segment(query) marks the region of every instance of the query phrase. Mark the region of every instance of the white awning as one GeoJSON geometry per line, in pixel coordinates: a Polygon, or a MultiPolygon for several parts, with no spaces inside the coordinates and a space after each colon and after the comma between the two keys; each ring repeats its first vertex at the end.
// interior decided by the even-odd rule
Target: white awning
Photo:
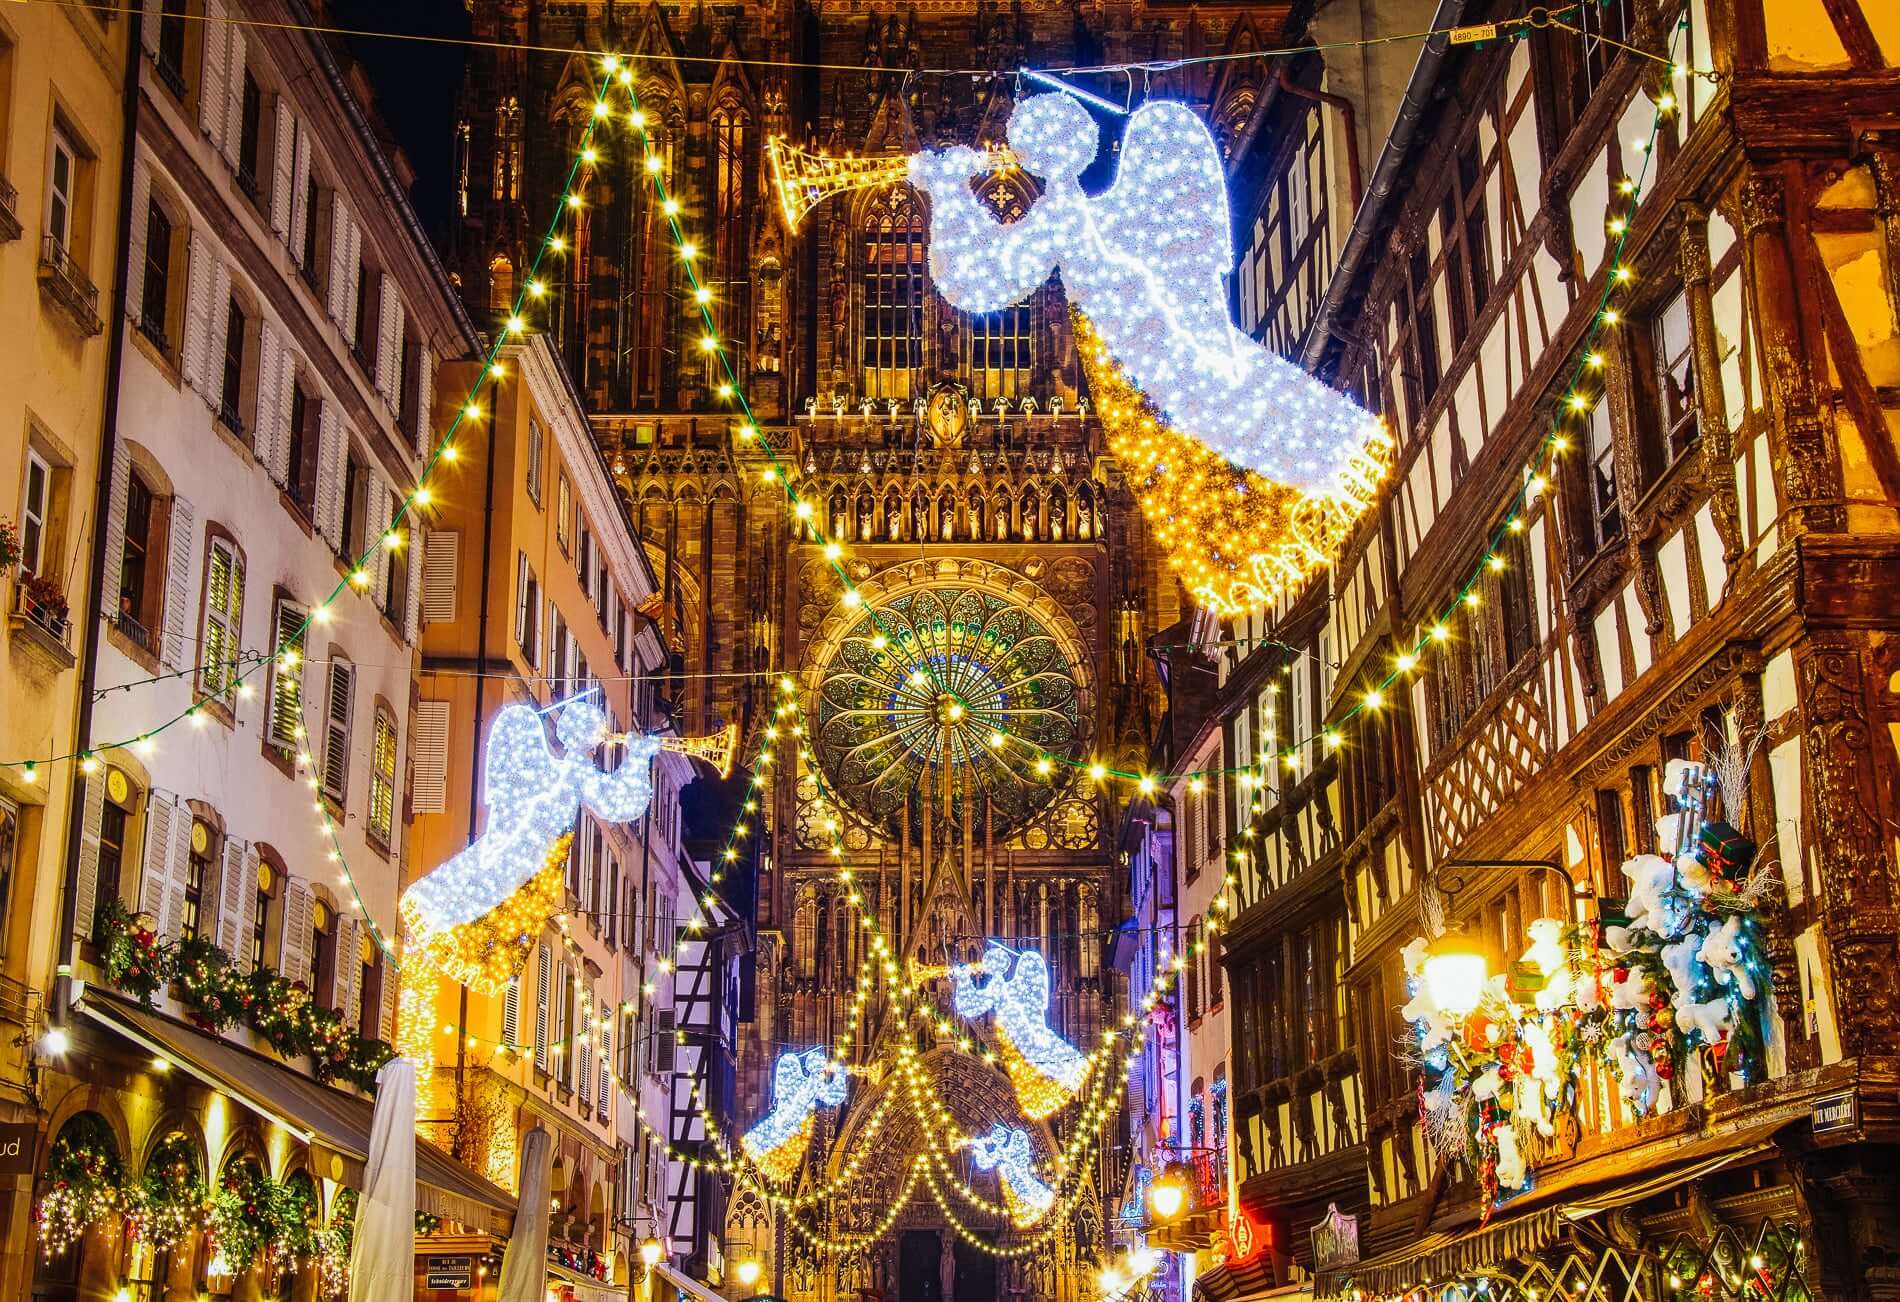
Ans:
{"type": "Polygon", "coordinates": [[[654,1272],[685,1294],[699,1302],[729,1302],[702,1282],[693,1279],[664,1262],[659,1262],[653,1268],[654,1272]]]}

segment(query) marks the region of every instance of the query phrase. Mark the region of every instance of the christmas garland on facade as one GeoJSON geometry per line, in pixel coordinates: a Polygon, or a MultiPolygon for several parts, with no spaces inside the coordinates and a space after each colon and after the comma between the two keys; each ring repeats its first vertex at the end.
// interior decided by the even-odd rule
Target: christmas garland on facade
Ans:
{"type": "Polygon", "coordinates": [[[1667,852],[1634,856],[1621,866],[1631,890],[1627,901],[1606,901],[1597,919],[1579,926],[1544,917],[1530,924],[1530,946],[1508,973],[1491,976],[1468,1012],[1439,1007],[1426,978],[1429,942],[1418,936],[1402,951],[1413,998],[1401,1011],[1416,1027],[1420,1113],[1430,1142],[1444,1158],[1466,1160],[1483,1190],[1486,1216],[1507,1197],[1530,1186],[1533,1148],[1575,1113],[1583,1065],[1605,1062],[1616,1075],[1623,1102],[1638,1118],[1675,1107],[1678,1083],[1691,1076],[1745,1084],[1765,1076],[1772,987],[1759,910],[1774,869],[1753,869],[1757,846],[1736,828],[1707,814],[1718,793],[1728,809],[1744,809],[1746,759],[1732,763],[1719,748],[1712,768],[1677,760],[1668,765],[1664,788],[1678,809],[1657,823],[1657,841],[1667,852]]]}
{"type": "Polygon", "coordinates": [[[226,953],[202,936],[167,942],[115,899],[99,913],[99,935],[105,975],[111,985],[154,1011],[156,994],[170,983],[175,986],[180,1007],[192,1024],[217,1035],[240,1021],[258,1033],[281,1057],[310,1056],[318,1080],[346,1083],[373,1095],[376,1073],[394,1054],[387,1042],[351,1032],[341,1014],[317,1004],[306,984],[292,981],[261,967],[244,974],[226,953]]]}
{"type": "Polygon", "coordinates": [[[33,1215],[44,1255],[49,1259],[63,1254],[96,1223],[125,1211],[127,1204],[122,1164],[109,1129],[96,1117],[82,1115],[67,1125],[53,1145],[46,1164],[46,1190],[35,1205],[33,1215]]]}

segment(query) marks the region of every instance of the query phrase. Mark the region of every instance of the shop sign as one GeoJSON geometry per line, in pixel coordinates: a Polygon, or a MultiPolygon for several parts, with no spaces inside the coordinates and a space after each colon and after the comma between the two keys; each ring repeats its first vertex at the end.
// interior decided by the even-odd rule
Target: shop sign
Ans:
{"type": "Polygon", "coordinates": [[[1341,1213],[1335,1204],[1329,1204],[1327,1213],[1310,1231],[1312,1253],[1315,1272],[1326,1271],[1357,1263],[1360,1258],[1358,1217],[1341,1213]]]}
{"type": "Polygon", "coordinates": [[[0,1175],[32,1175],[37,1137],[37,1126],[29,1123],[0,1123],[0,1175]]]}
{"type": "Polygon", "coordinates": [[[1858,1124],[1857,1095],[1852,1091],[1845,1091],[1815,1100],[1811,1106],[1811,1133],[1821,1135],[1854,1130],[1858,1124]]]}
{"type": "Polygon", "coordinates": [[[1230,1262],[1236,1265],[1248,1261],[1270,1242],[1271,1236],[1267,1228],[1254,1221],[1242,1208],[1236,1216],[1229,1231],[1229,1238],[1231,1247],[1230,1262]]]}
{"type": "Polygon", "coordinates": [[[435,1255],[429,1257],[424,1287],[431,1289],[467,1289],[473,1287],[473,1259],[469,1254],[454,1255],[435,1255]]]}

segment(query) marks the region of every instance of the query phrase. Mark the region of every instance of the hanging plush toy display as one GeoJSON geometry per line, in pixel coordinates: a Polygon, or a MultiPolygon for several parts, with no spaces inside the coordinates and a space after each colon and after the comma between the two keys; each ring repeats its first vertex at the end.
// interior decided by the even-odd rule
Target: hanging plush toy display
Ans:
{"type": "Polygon", "coordinates": [[[1470,1162],[1490,1206],[1531,1184],[1535,1154],[1576,1108],[1581,1069],[1599,1063],[1614,1072],[1624,1105],[1639,1117],[1705,1097],[1711,1089],[1747,1084],[1765,1075],[1772,1023],[1771,977],[1758,912],[1776,871],[1756,865],[1757,845],[1729,820],[1745,809],[1750,750],[1715,738],[1708,765],[1676,759],[1667,766],[1663,786],[1676,808],[1655,825],[1659,853],[1634,856],[1620,866],[1630,890],[1626,901],[1604,901],[1600,917],[1581,925],[1540,918],[1529,926],[1530,946],[1509,973],[1490,977],[1469,1010],[1439,1006],[1427,976],[1427,941],[1418,936],[1403,951],[1413,999],[1401,1010],[1418,1032],[1419,1105],[1429,1138],[1443,1155],[1470,1162]]]}

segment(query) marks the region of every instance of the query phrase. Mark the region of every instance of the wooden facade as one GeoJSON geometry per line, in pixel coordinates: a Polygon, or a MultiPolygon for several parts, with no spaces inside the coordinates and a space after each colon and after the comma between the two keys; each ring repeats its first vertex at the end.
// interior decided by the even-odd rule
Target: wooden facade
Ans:
{"type": "MultiPolygon", "coordinates": [[[[1233,1139],[1240,1206],[1273,1224],[1281,1276],[1313,1278],[1306,1231],[1333,1205],[1360,1218],[1361,1264],[1319,1273],[1320,1293],[1396,1295],[1490,1278],[1519,1297],[1540,1284],[1592,1297],[1671,1295],[1662,1260],[1687,1240],[1701,1259],[1791,1225],[1813,1249],[1772,1295],[1883,1296],[1891,1203],[1869,1183],[1893,1134],[1896,998],[1893,600],[1900,503],[1900,226],[1893,217],[1900,106],[1900,28],[1889,5],[1775,0],[1613,1],[1420,58],[1406,97],[1421,108],[1395,187],[1374,179],[1354,222],[1336,107],[1281,93],[1264,99],[1235,178],[1256,181],[1251,245],[1237,280],[1241,318],[1263,339],[1347,386],[1385,414],[1401,446],[1389,492],[1324,579],[1210,647],[1225,681],[1217,726],[1227,767],[1272,764],[1229,776],[1227,838],[1239,909],[1223,957],[1233,999],[1233,1139]],[[1533,1189],[1483,1227],[1470,1171],[1441,1163],[1421,1133],[1399,948],[1420,931],[1420,882],[1442,861],[1549,859],[1615,898],[1625,857],[1651,849],[1666,762],[1700,755],[1713,734],[1762,742],[1750,769],[1750,813],[1783,873],[1769,925],[1775,989],[1769,1080],[1740,1090],[1700,1084],[1677,1110],[1639,1122],[1624,1113],[1612,1083],[1586,1078],[1574,1128],[1538,1155],[1533,1189]],[[1847,1094],[1857,1110],[1845,1133],[1811,1123],[1815,1100],[1847,1094]],[[1525,482],[1560,445],[1548,486],[1525,482]]],[[[1455,901],[1499,959],[1516,958],[1531,918],[1565,915],[1568,895],[1553,877],[1495,868],[1455,901]]],[[[1318,54],[1286,61],[1296,85],[1335,84],[1318,54]]],[[[1464,24],[1511,18],[1503,5],[1450,5],[1464,24]]]]}

